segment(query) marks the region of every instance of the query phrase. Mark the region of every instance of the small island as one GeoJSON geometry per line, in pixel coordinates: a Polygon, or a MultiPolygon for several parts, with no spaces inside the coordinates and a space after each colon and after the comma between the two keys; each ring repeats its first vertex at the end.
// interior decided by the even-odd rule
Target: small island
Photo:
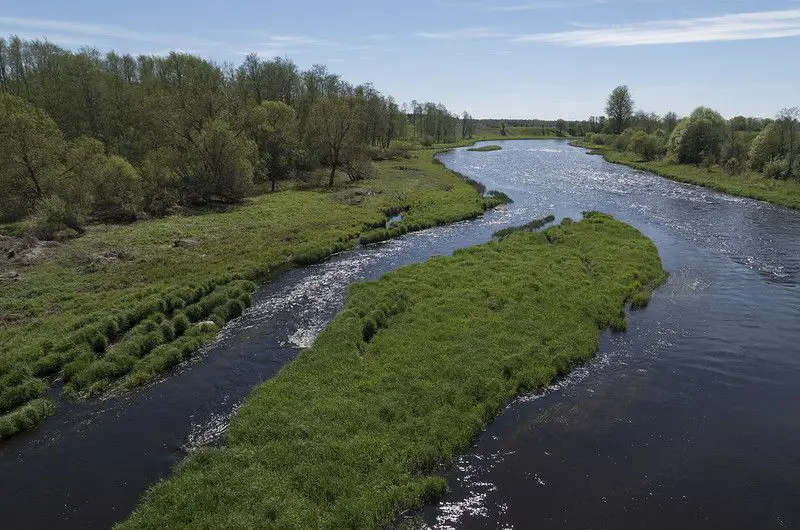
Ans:
{"type": "Polygon", "coordinates": [[[502,147],[498,145],[489,145],[485,146],[472,148],[469,148],[468,151],[475,152],[484,152],[497,151],[502,149],[502,147]]]}

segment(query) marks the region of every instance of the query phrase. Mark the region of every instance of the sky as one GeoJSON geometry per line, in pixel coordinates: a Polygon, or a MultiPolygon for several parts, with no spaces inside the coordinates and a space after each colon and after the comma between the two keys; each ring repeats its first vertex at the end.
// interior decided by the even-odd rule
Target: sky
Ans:
{"type": "Polygon", "coordinates": [[[455,112],[467,111],[479,118],[583,119],[604,113],[605,98],[616,85],[629,85],[637,109],[662,114],[670,110],[684,116],[699,104],[713,107],[725,115],[774,116],[780,108],[800,105],[800,0],[463,0],[344,1],[198,0],[140,0],[133,2],[38,0],[0,0],[0,34],[45,39],[73,50],[84,46],[135,54],[164,54],[171,50],[184,51],[221,62],[238,63],[252,51],[264,57],[289,57],[302,68],[321,63],[353,84],[372,82],[377,89],[402,103],[414,100],[441,102],[455,112]]]}

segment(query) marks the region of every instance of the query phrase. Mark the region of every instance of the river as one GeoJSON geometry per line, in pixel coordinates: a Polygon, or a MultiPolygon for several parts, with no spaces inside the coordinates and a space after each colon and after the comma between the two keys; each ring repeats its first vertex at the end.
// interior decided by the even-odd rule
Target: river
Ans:
{"type": "Polygon", "coordinates": [[[470,152],[460,148],[440,157],[449,167],[509,195],[516,201],[505,211],[490,212],[482,218],[407,235],[391,241],[338,254],[323,264],[291,271],[256,291],[253,306],[195,358],[160,382],[128,396],[86,403],[57,403],[58,413],[39,428],[0,444],[0,519],[4,528],[105,528],[127,516],[148,486],[164,476],[192,448],[223,440],[228,418],[254,385],[268,378],[303,350],[339,309],[350,283],[375,278],[398,267],[488,240],[495,230],[547,215],[579,217],[583,210],[601,210],[635,226],[655,242],[671,278],[654,296],[647,310],[631,314],[626,334],[604,334],[597,358],[548,391],[515,399],[447,474],[451,491],[443,501],[407,517],[432,528],[667,528],[677,527],[786,528],[800,525],[800,386],[800,213],[671,181],[607,162],[559,141],[504,141],[502,152],[470,152]]]}

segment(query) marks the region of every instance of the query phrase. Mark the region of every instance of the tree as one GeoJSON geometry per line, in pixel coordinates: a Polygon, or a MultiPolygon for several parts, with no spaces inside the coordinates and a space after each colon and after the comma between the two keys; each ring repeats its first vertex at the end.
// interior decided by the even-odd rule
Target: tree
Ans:
{"type": "Polygon", "coordinates": [[[678,122],[678,117],[676,113],[670,111],[665,114],[662,120],[664,128],[666,133],[669,134],[673,131],[678,122]]]}
{"type": "Polygon", "coordinates": [[[200,202],[215,199],[234,203],[244,198],[249,191],[252,183],[255,162],[257,158],[257,147],[253,141],[232,131],[228,123],[222,120],[213,120],[205,125],[201,131],[191,139],[195,149],[188,151],[180,166],[184,192],[189,202],[200,202]]]}
{"type": "Polygon", "coordinates": [[[566,125],[566,121],[562,119],[558,119],[556,122],[556,130],[557,136],[563,136],[564,134],[564,129],[566,125]]]}
{"type": "Polygon", "coordinates": [[[784,139],[788,165],[790,169],[794,168],[794,164],[796,153],[796,142],[798,133],[797,128],[798,120],[800,117],[800,108],[796,107],[782,109],[778,114],[777,119],[781,126],[784,139]]]}
{"type": "Polygon", "coordinates": [[[332,95],[318,99],[312,108],[309,126],[310,133],[315,144],[319,147],[323,160],[330,167],[329,186],[333,186],[335,182],[336,171],[345,161],[344,153],[348,143],[354,140],[354,132],[358,120],[356,100],[351,96],[332,95]]]}
{"type": "Polygon", "coordinates": [[[258,162],[255,169],[254,178],[256,182],[269,180],[271,184],[271,191],[276,191],[278,181],[289,176],[295,168],[295,154],[298,146],[296,113],[293,108],[286,104],[278,101],[265,101],[261,104],[253,108],[250,117],[250,136],[256,143],[258,150],[258,162]]]}
{"type": "Polygon", "coordinates": [[[623,85],[615,88],[608,97],[606,108],[606,112],[614,134],[619,134],[625,129],[633,114],[634,104],[628,87],[623,85]]]}
{"type": "Polygon", "coordinates": [[[719,162],[725,140],[728,134],[728,123],[718,112],[706,107],[697,107],[690,116],[678,123],[669,139],[669,150],[679,163],[690,164],[698,164],[702,162],[713,163],[719,162]]]}
{"type": "Polygon", "coordinates": [[[462,138],[469,139],[473,138],[474,130],[474,121],[472,117],[469,113],[465,111],[462,115],[462,123],[461,130],[462,138]]]}
{"type": "Polygon", "coordinates": [[[61,132],[55,122],[42,110],[35,107],[21,98],[8,94],[0,94],[0,182],[4,191],[0,204],[2,208],[0,216],[9,219],[18,218],[26,213],[33,205],[35,201],[43,198],[48,194],[53,178],[62,171],[61,162],[65,146],[65,141],[61,132]]]}
{"type": "Polygon", "coordinates": [[[783,154],[780,126],[776,123],[772,123],[759,132],[750,145],[749,156],[749,164],[752,169],[759,172],[763,172],[766,166],[770,161],[780,158],[783,154]]]}

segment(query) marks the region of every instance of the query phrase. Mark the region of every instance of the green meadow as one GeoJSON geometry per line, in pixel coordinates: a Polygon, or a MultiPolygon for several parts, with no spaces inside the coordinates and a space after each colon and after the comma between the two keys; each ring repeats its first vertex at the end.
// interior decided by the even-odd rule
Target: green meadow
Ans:
{"type": "MultiPolygon", "coordinates": [[[[288,267],[313,263],[355,245],[365,235],[364,242],[383,239],[414,230],[475,217],[505,199],[492,194],[484,198],[474,187],[433,159],[434,150],[412,151],[412,158],[376,163],[376,178],[355,183],[341,182],[332,189],[297,186],[290,190],[253,197],[242,205],[120,225],[96,225],[87,227],[86,235],[60,244],[17,249],[11,274],[0,278],[0,439],[32,427],[54,412],[45,392],[55,378],[61,381],[65,398],[77,399],[126,390],[148,382],[194,353],[200,345],[214,337],[221,326],[244,310],[257,283],[288,267]],[[387,232],[384,228],[388,216],[400,210],[405,216],[387,232]]],[[[0,235],[13,236],[25,228],[19,224],[0,225],[0,235]]],[[[21,241],[25,239],[5,237],[4,241],[21,241]]]]}
{"type": "Polygon", "coordinates": [[[565,221],[541,232],[517,231],[491,242],[397,270],[375,281],[352,286],[343,309],[309,349],[272,379],[256,388],[233,418],[225,447],[203,449],[187,458],[170,477],[153,487],[130,519],[118,528],[383,528],[400,512],[443,495],[447,482],[438,474],[502,409],[505,402],[523,392],[544,387],[594,355],[602,329],[625,330],[625,305],[646,306],[650,292],[666,279],[656,247],[635,229],[600,213],[587,213],[581,222],[565,221]]]}

